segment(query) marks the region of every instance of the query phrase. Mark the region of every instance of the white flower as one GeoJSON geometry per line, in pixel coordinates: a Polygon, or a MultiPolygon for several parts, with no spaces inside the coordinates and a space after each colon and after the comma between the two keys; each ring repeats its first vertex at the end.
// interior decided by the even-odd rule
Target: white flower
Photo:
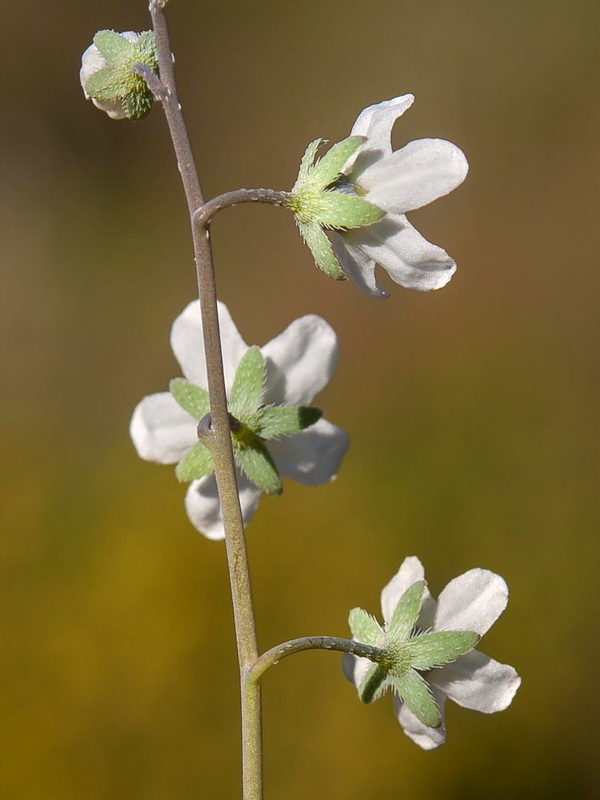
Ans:
{"type": "MultiPolygon", "coordinates": [[[[94,105],[101,110],[106,112],[111,119],[121,119],[128,117],[128,111],[124,103],[122,98],[107,100],[103,100],[90,96],[86,90],[86,83],[92,75],[109,66],[108,61],[95,44],[91,44],[85,51],[82,56],[82,65],[79,73],[81,86],[82,86],[86,99],[91,99],[94,105]]],[[[119,34],[133,45],[139,40],[139,34],[132,31],[126,31],[119,34]]]]}
{"type": "MultiPolygon", "coordinates": [[[[441,714],[442,725],[434,728],[425,726],[396,693],[394,700],[395,712],[406,734],[423,749],[435,749],[446,741],[444,706],[447,697],[466,708],[488,713],[504,710],[509,706],[520,684],[521,680],[513,667],[498,662],[476,650],[471,650],[453,661],[422,673],[441,714]]],[[[477,567],[452,580],[444,589],[436,602],[425,587],[416,628],[434,632],[447,631],[470,631],[483,636],[504,610],[508,601],[508,586],[498,574],[477,567]]],[[[400,599],[409,588],[424,579],[424,569],[418,558],[413,556],[405,559],[397,573],[384,588],[381,595],[381,604],[386,631],[400,599]]],[[[343,658],[343,666],[346,677],[359,688],[367,672],[373,666],[371,661],[346,654],[343,658]]]]}
{"type": "MultiPolygon", "coordinates": [[[[316,315],[307,315],[292,322],[282,333],[260,348],[266,371],[263,405],[305,406],[327,384],[335,369],[338,357],[337,335],[326,321],[316,315]]],[[[308,428],[266,442],[268,451],[280,475],[311,486],[322,484],[334,478],[348,446],[348,438],[345,432],[326,420],[320,419],[308,428]]],[[[198,420],[181,407],[169,391],[145,397],[135,409],[130,426],[130,433],[138,454],[146,460],[164,464],[178,463],[198,441],[197,430],[198,420]]],[[[174,321],[171,332],[171,346],[186,379],[203,390],[208,388],[199,301],[192,301],[174,321]]],[[[223,539],[224,533],[214,473],[191,481],[185,500],[186,510],[193,525],[210,539],[223,539]]],[[[241,337],[225,305],[219,302],[219,316],[226,388],[230,394],[238,365],[251,349],[241,337]]],[[[245,524],[250,520],[257,508],[261,490],[238,469],[240,500],[245,524]]]]}
{"type": "Polygon", "coordinates": [[[350,183],[357,194],[384,211],[385,217],[372,225],[334,233],[334,251],[343,270],[359,287],[372,296],[383,297],[389,294],[375,281],[375,265],[380,264],[395,282],[405,287],[423,291],[441,288],[449,281],[456,269],[456,264],[444,250],[423,238],[403,215],[407,212],[421,207],[455,189],[466,177],[468,165],[463,152],[450,142],[439,139],[423,139],[411,142],[392,153],[391,134],[394,123],[413,103],[414,95],[408,94],[369,107],[361,112],[351,131],[351,136],[364,136],[365,140],[343,168],[342,182],[350,183]]]}

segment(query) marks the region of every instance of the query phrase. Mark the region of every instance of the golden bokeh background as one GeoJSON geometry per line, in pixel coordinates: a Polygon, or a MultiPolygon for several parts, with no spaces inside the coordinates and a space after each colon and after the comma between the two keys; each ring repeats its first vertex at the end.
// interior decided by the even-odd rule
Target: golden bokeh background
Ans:
{"type": "MultiPolygon", "coordinates": [[[[335,380],[318,399],[328,418],[349,430],[353,444],[336,483],[315,489],[289,484],[282,499],[264,498],[248,533],[261,646],[306,634],[347,635],[347,611],[356,604],[378,613],[379,593],[405,556],[416,552],[424,562],[433,593],[466,569],[481,565],[503,574],[512,589],[509,608],[483,642],[482,650],[519,668],[524,683],[509,711],[489,717],[448,705],[448,743],[437,752],[423,753],[402,734],[387,699],[365,708],[341,675],[338,654],[306,652],[284,662],[264,678],[267,800],[437,800],[595,798],[600,794],[596,684],[599,585],[598,418],[598,0],[431,0],[419,3],[345,0],[211,3],[172,0],[169,15],[182,99],[207,196],[240,186],[290,188],[306,143],[315,138],[343,139],[362,107],[411,90],[417,102],[395,128],[396,145],[428,135],[456,141],[468,155],[472,172],[457,192],[410,216],[421,232],[455,256],[460,270],[444,291],[422,295],[393,287],[390,299],[379,302],[317,273],[287,214],[271,207],[244,206],[222,213],[213,225],[219,289],[248,343],[263,343],[304,312],[321,313],[337,330],[343,352],[335,380]]],[[[2,292],[0,299],[2,402],[0,797],[10,800],[230,800],[239,797],[237,670],[223,546],[198,536],[187,521],[173,470],[139,461],[127,436],[128,417],[141,396],[162,389],[179,371],[167,345],[170,322],[195,293],[191,246],[182,192],[160,108],[145,123],[113,122],[84,101],[77,77],[79,56],[99,28],[143,30],[149,25],[144,0],[97,0],[85,3],[21,0],[4,8],[1,191],[2,292]]]]}

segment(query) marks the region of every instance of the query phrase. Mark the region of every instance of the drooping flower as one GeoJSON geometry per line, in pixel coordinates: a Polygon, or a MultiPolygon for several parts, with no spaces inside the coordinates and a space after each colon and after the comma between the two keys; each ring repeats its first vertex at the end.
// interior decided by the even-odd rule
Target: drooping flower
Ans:
{"type": "MultiPolygon", "coordinates": [[[[331,378],[338,360],[338,346],[336,334],[326,321],[315,315],[307,315],[295,320],[280,334],[262,347],[249,347],[241,337],[225,305],[219,302],[219,315],[226,387],[230,412],[239,424],[231,433],[237,467],[240,502],[245,524],[249,521],[256,510],[262,491],[277,495],[282,489],[280,475],[311,486],[322,484],[335,476],[348,446],[348,437],[344,431],[321,417],[320,410],[306,406],[331,378]]],[[[224,532],[211,456],[197,437],[197,423],[209,410],[202,324],[198,301],[192,301],[174,321],[171,332],[171,346],[185,377],[171,381],[170,391],[147,396],[136,407],[130,424],[130,433],[138,454],[146,460],[164,464],[177,464],[176,473],[180,480],[191,482],[184,502],[192,524],[210,539],[223,539],[224,532]]]]}
{"type": "Polygon", "coordinates": [[[120,33],[110,30],[98,31],[94,37],[93,44],[83,53],[80,80],[86,99],[91,99],[94,105],[105,112],[113,119],[129,118],[135,120],[141,120],[149,114],[154,102],[154,98],[143,77],[136,73],[134,67],[138,63],[146,64],[157,74],[158,68],[154,34],[151,30],[139,34],[130,30],[120,33]]]}
{"type": "Polygon", "coordinates": [[[466,708],[488,713],[504,710],[510,705],[521,681],[513,667],[498,662],[472,648],[502,613],[508,603],[508,586],[499,575],[484,569],[473,569],[452,580],[435,600],[426,588],[423,565],[413,556],[405,559],[397,573],[383,589],[381,599],[384,627],[360,608],[350,612],[350,623],[354,639],[373,646],[390,650],[390,659],[379,664],[347,654],[342,658],[345,676],[358,688],[360,698],[370,703],[390,689],[395,693],[394,706],[397,717],[405,732],[416,744],[427,750],[437,748],[446,741],[444,710],[446,697],[466,708]]]}
{"type": "Polygon", "coordinates": [[[315,162],[320,139],[310,145],[305,154],[298,180],[291,193],[288,205],[294,212],[301,232],[319,267],[329,275],[338,279],[348,277],[364,291],[374,297],[387,297],[388,293],[374,278],[377,263],[387,271],[392,280],[406,288],[424,291],[442,288],[456,271],[456,263],[443,249],[427,241],[407,220],[405,213],[426,205],[457,187],[466,177],[468,165],[463,152],[450,142],[439,139],[423,139],[411,142],[394,152],[391,145],[391,134],[395,121],[413,104],[414,96],[408,94],[367,107],[359,115],[348,138],[333,146],[325,156],[315,162]],[[333,249],[323,229],[333,229],[333,249]]]}

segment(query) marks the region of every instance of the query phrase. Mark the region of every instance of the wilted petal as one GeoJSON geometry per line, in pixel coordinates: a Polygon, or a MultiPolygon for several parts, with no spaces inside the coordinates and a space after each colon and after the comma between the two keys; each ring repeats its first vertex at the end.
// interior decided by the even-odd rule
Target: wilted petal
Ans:
{"type": "Polygon", "coordinates": [[[432,695],[438,707],[442,720],[442,725],[437,728],[430,728],[424,725],[408,708],[399,698],[396,694],[394,698],[394,707],[397,717],[407,736],[423,749],[428,750],[434,749],[444,744],[446,739],[445,716],[444,711],[446,698],[444,693],[439,689],[432,685],[432,695]]]}
{"type": "MultiPolygon", "coordinates": [[[[384,588],[381,593],[381,607],[386,627],[389,623],[393,613],[400,599],[409,587],[418,582],[424,580],[424,569],[419,559],[415,555],[404,559],[398,571],[384,588]]],[[[422,598],[421,611],[419,617],[419,626],[426,630],[430,625],[429,619],[432,619],[435,606],[435,602],[426,586],[422,598]]]]}
{"type": "Polygon", "coordinates": [[[293,321],[284,331],[260,349],[266,361],[267,375],[264,402],[291,405],[306,405],[329,382],[337,364],[339,352],[337,337],[330,325],[321,317],[314,315],[307,315],[293,321]]]}
{"type": "Polygon", "coordinates": [[[278,440],[269,440],[268,448],[281,475],[309,486],[316,486],[332,479],[336,474],[349,445],[348,435],[343,430],[324,419],[304,430],[278,440]]]}
{"type": "Polygon", "coordinates": [[[473,650],[455,661],[446,665],[441,669],[431,671],[427,679],[460,706],[485,713],[492,713],[504,710],[509,706],[522,680],[512,666],[499,663],[479,651],[473,650]]]}
{"type": "Polygon", "coordinates": [[[450,192],[464,180],[468,171],[468,164],[463,153],[456,145],[441,139],[421,139],[409,143],[399,150],[379,160],[359,175],[356,179],[359,185],[367,194],[365,199],[387,211],[401,214],[421,207],[450,192]]]}
{"type": "MultiPolygon", "coordinates": [[[[193,525],[208,538],[214,540],[223,539],[225,535],[218,496],[216,478],[213,474],[190,483],[185,499],[185,505],[188,516],[193,525]]],[[[240,502],[244,525],[248,523],[254,514],[258,506],[261,491],[238,471],[237,473],[240,502]]]]}
{"type": "MultiPolygon", "coordinates": [[[[204,389],[208,388],[201,314],[199,300],[190,303],[174,321],[171,331],[171,346],[185,377],[192,383],[204,389]]],[[[248,348],[237,329],[226,306],[219,301],[218,310],[226,388],[230,391],[238,364],[248,348]]]]}
{"type": "Polygon", "coordinates": [[[147,460],[163,464],[170,464],[179,462],[188,449],[198,441],[196,430],[197,420],[181,408],[168,391],[147,396],[135,407],[130,424],[130,434],[138,455],[147,460]]]}
{"type": "Polygon", "coordinates": [[[366,228],[346,232],[342,236],[353,246],[360,247],[365,254],[383,267],[395,282],[407,288],[423,291],[439,289],[447,284],[456,270],[456,264],[443,249],[427,241],[402,215],[388,214],[382,221],[366,228]]]}
{"type": "Polygon", "coordinates": [[[453,579],[440,594],[434,622],[434,630],[458,630],[471,631],[483,636],[504,610],[508,601],[508,588],[505,581],[498,575],[488,570],[475,568],[453,579]]]}
{"type": "MultiPolygon", "coordinates": [[[[364,253],[360,246],[355,246],[352,242],[351,232],[349,231],[343,235],[337,233],[333,233],[333,248],[341,267],[345,273],[358,287],[371,296],[379,298],[384,298],[389,296],[388,292],[378,284],[375,278],[375,262],[364,253]]],[[[363,237],[359,235],[354,237],[360,241],[363,237]]]]}
{"type": "Polygon", "coordinates": [[[395,122],[412,104],[415,97],[411,94],[407,94],[368,107],[361,112],[354,125],[351,132],[352,136],[360,135],[366,137],[365,141],[343,168],[343,173],[348,174],[351,170],[354,175],[358,175],[370,164],[381,157],[392,153],[391,134],[395,122]]]}

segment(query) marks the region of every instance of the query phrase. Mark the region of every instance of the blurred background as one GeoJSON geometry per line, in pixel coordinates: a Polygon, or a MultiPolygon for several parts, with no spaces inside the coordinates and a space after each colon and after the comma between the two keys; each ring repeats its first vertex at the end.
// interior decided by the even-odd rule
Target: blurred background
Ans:
{"type": "MultiPolygon", "coordinates": [[[[351,284],[337,285],[315,270],[289,215],[271,207],[245,206],[220,214],[213,226],[219,289],[247,342],[264,343],[304,312],[322,313],[339,334],[342,354],[336,378],[318,400],[328,418],[351,432],[352,446],[336,483],[314,489],[288,483],[282,498],[265,498],[248,532],[261,647],[304,634],[348,635],[347,612],[357,604],[379,614],[379,593],[406,555],[419,554],[434,595],[454,576],[478,565],[503,574],[512,589],[509,608],[483,642],[483,651],[518,668],[524,684],[508,711],[488,717],[448,704],[448,743],[437,752],[423,753],[403,735],[387,698],[366,708],[343,678],[336,653],[304,653],[282,663],[264,678],[267,799],[357,800],[599,797],[600,788],[596,686],[598,609],[598,230],[598,5],[596,0],[468,0],[416,2],[325,0],[318,4],[275,1],[211,3],[172,0],[169,13],[180,91],[207,197],[239,186],[290,188],[306,144],[314,138],[343,139],[364,106],[410,91],[417,101],[395,128],[395,146],[424,136],[447,138],[465,149],[472,170],[463,187],[410,217],[424,236],[448,250],[460,268],[445,290],[423,295],[392,285],[389,300],[372,300],[351,284]]],[[[79,57],[99,28],[144,30],[149,24],[143,0],[97,0],[86,3],[21,0],[4,8],[1,191],[1,538],[0,795],[7,800],[228,800],[239,797],[237,669],[223,545],[205,540],[188,524],[174,471],[138,460],[126,431],[131,411],[142,395],[161,390],[179,371],[168,345],[169,324],[196,292],[186,209],[160,108],[144,123],[111,120],[84,100],[78,81],[79,57]]]]}

